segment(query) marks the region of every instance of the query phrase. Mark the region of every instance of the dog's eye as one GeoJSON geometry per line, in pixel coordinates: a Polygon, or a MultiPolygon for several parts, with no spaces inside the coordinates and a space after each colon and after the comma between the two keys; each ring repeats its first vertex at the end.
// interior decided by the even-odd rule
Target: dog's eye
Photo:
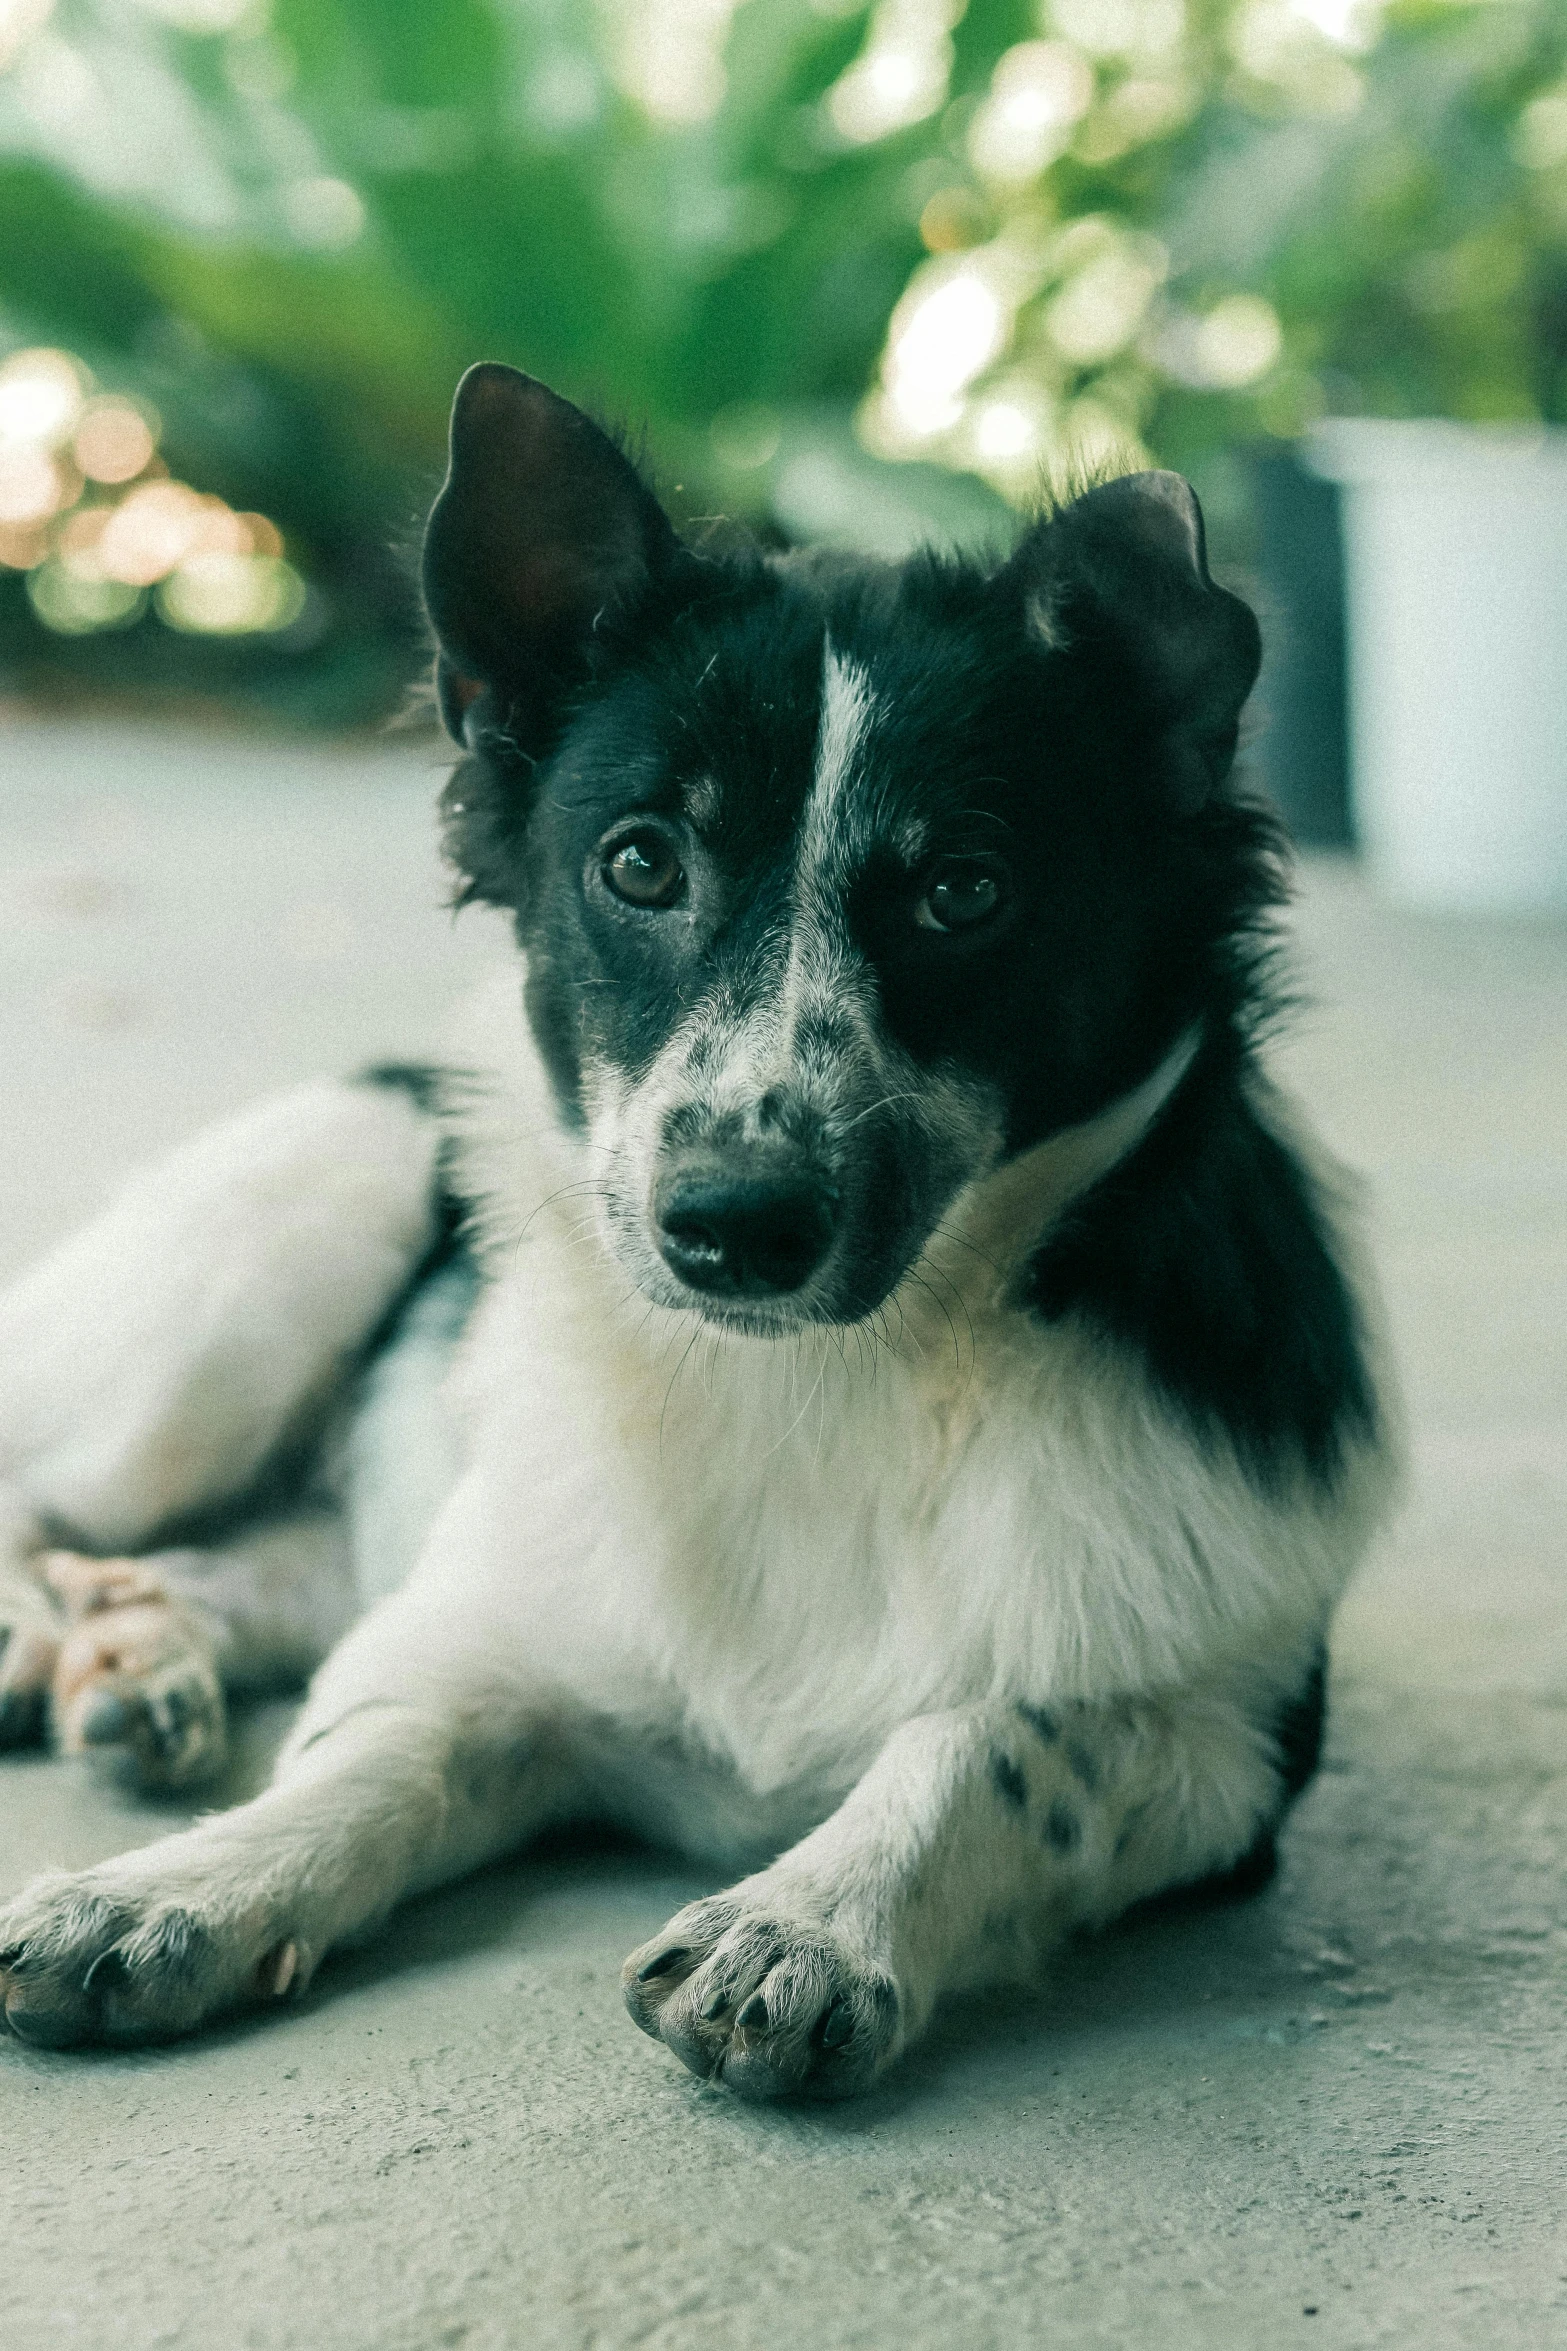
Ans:
{"type": "Polygon", "coordinates": [[[673,905],[685,886],[685,872],[669,843],[658,832],[640,832],[617,844],[605,858],[601,870],[607,888],[622,901],[639,908],[661,908],[673,905]]]}
{"type": "Polygon", "coordinates": [[[1006,872],[997,860],[986,858],[949,858],[935,868],[913,910],[915,923],[925,929],[946,933],[972,929],[988,921],[1000,910],[1006,895],[1006,872]]]}

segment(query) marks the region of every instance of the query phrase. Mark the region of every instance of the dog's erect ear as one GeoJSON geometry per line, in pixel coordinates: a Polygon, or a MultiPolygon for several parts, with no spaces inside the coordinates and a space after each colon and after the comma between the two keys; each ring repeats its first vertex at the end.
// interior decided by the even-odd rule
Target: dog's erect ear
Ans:
{"type": "Polygon", "coordinates": [[[1001,576],[1023,592],[1030,626],[1045,645],[1067,651],[1079,646],[1108,653],[1129,672],[1165,745],[1169,776],[1183,804],[1195,807],[1224,779],[1233,760],[1240,712],[1257,676],[1262,649],[1256,619],[1243,600],[1215,584],[1208,573],[1202,509],[1186,480],[1171,471],[1146,471],[1096,486],[1037,525],[1001,576]]]}
{"type": "Polygon", "coordinates": [[[479,364],[462,377],[452,409],[449,470],[426,527],[422,572],[425,603],[440,646],[437,681],[443,719],[452,735],[464,741],[464,716],[487,687],[526,733],[547,718],[550,700],[577,675],[591,632],[604,615],[623,608],[675,559],[680,548],[669,520],[621,450],[582,412],[531,377],[500,364],[479,364]]]}

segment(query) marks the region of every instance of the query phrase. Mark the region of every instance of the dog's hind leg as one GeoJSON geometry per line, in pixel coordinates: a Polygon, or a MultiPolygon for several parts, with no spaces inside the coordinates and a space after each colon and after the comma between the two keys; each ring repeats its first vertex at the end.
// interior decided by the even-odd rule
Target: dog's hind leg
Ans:
{"type": "Polygon", "coordinates": [[[162,1550],[136,1558],[103,1559],[60,1550],[42,1555],[40,1571],[66,1616],[50,1680],[50,1711],[56,1743],[66,1752],[111,1748],[127,1752],[143,1785],[166,1789],[190,1787],[215,1776],[226,1758],[226,1691],[264,1689],[303,1682],[352,1620],[356,1602],[348,1528],[342,1510],[325,1501],[251,1526],[220,1547],[162,1550]]]}
{"type": "Polygon", "coordinates": [[[201,1136],[142,1177],[97,1222],[66,1243],[0,1300],[0,1745],[37,1735],[69,1620],[40,1563],[59,1544],[101,1559],[143,1553],[184,1523],[243,1499],[290,1451],[306,1458],[342,1385],[438,1234],[437,1128],[405,1084],[321,1082],[267,1103],[201,1136]]]}

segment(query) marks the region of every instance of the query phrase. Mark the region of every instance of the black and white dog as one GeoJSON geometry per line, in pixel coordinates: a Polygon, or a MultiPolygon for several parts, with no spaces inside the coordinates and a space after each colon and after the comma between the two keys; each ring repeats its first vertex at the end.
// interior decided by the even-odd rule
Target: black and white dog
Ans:
{"type": "Polygon", "coordinates": [[[630,2012],[695,2070],[752,2097],[864,2087],[959,1988],[1031,1976],[1063,1934],[1179,1884],[1265,1877],[1279,1821],[1316,1762],[1328,1616],[1390,1500],[1394,1448],[1373,1378],[1370,1297],[1349,1275],[1338,1188],[1256,1061],[1278,860],[1270,821],[1230,783],[1239,715],[1259,663],[1253,616],[1209,578],[1197,502],[1172,474],[1112,479],[1045,516],[1004,564],[692,551],[611,440],[534,380],[488,365],[464,379],[424,561],[444,719],[466,748],[443,805],[464,894],[514,910],[523,979],[476,1010],[448,1072],[386,1070],[275,1101],[182,1151],[18,1288],[0,1311],[1,1734],[130,1748],[150,1779],[190,1781],[221,1751],[223,1688],[323,1665],[267,1792],[99,1868],[41,1879],[0,1916],[0,1992],[12,2031],[43,2045],[174,2035],[242,2002],[299,1993],[326,1952],[374,1928],[394,1905],[568,1818],[627,1823],[739,1881],[683,1911],[625,1964],[630,2012]]]}

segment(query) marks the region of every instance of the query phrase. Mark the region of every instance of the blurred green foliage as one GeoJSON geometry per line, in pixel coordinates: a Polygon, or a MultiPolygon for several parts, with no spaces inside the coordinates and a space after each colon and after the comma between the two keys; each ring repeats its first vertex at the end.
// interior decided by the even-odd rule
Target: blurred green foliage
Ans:
{"type": "Polygon", "coordinates": [[[454,380],[474,358],[506,358],[643,432],[658,480],[687,519],[717,513],[896,546],[916,535],[991,532],[1034,493],[1042,468],[1117,442],[1191,470],[1232,523],[1240,504],[1226,454],[1254,435],[1291,435],[1324,410],[1567,421],[1567,8],[1552,0],[1076,0],[884,0],[871,12],[831,0],[44,0],[0,0],[0,349],[54,344],[162,416],[166,462],[196,488],[275,519],[315,593],[307,620],[273,637],[181,637],[156,621],[51,642],[14,571],[0,574],[0,661],[23,682],[64,666],[99,683],[262,694],[304,716],[351,720],[389,707],[421,658],[406,555],[439,470],[454,380]]]}

